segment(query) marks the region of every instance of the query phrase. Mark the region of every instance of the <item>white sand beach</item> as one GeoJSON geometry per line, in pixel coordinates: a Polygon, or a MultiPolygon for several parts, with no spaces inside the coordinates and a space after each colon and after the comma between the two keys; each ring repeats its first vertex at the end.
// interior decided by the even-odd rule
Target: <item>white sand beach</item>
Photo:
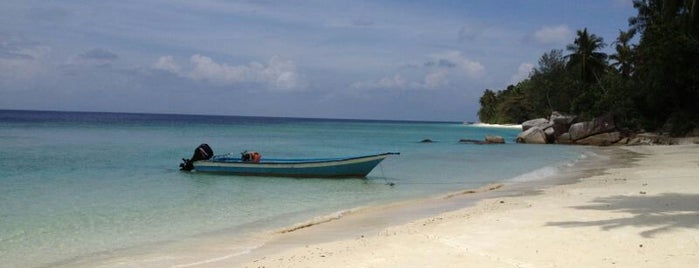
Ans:
{"type": "Polygon", "coordinates": [[[479,123],[466,124],[466,125],[475,127],[492,128],[498,128],[517,129],[522,129],[522,125],[520,124],[493,124],[483,123],[477,122],[479,123]]]}
{"type": "Polygon", "coordinates": [[[313,236],[315,226],[280,236],[297,236],[296,239],[281,239],[279,248],[251,254],[242,264],[230,259],[207,262],[193,267],[695,267],[699,261],[699,145],[677,146],[652,146],[613,148],[611,150],[629,150],[637,154],[631,165],[607,170],[602,174],[580,179],[577,183],[552,186],[540,191],[506,197],[489,198],[480,201],[474,206],[347,238],[326,238],[324,243],[297,237],[313,236]]]}

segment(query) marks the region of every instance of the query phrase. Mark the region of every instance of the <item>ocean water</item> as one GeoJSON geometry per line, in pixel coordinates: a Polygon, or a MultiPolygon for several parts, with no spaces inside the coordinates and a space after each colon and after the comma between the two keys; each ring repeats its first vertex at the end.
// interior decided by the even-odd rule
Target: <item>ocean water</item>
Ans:
{"type": "Polygon", "coordinates": [[[575,162],[585,153],[581,147],[524,145],[511,143],[518,131],[513,129],[485,128],[452,123],[273,118],[218,116],[14,111],[0,110],[0,263],[4,267],[32,267],[49,265],[115,251],[190,238],[217,232],[249,233],[282,228],[317,216],[354,208],[438,195],[507,180],[523,181],[555,173],[558,167],[575,162]],[[199,143],[208,143],[217,154],[255,150],[269,157],[329,157],[356,156],[387,152],[401,152],[383,161],[366,179],[316,179],[228,176],[178,171],[180,158],[189,158],[199,143]],[[487,134],[504,136],[509,143],[502,145],[458,144],[459,139],[482,139],[487,134]],[[428,137],[434,143],[419,143],[428,137]]]}

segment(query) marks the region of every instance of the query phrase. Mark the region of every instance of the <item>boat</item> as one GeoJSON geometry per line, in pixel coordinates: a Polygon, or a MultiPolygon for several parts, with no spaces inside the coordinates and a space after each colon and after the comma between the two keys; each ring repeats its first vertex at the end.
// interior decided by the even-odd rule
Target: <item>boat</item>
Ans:
{"type": "Polygon", "coordinates": [[[364,178],[383,160],[389,156],[400,154],[393,152],[353,157],[322,158],[286,159],[262,158],[258,152],[244,152],[239,155],[235,154],[213,155],[213,151],[207,144],[202,144],[196,149],[192,159],[183,159],[184,163],[180,164],[181,170],[190,171],[229,174],[247,176],[301,177],[306,178],[364,178]]]}

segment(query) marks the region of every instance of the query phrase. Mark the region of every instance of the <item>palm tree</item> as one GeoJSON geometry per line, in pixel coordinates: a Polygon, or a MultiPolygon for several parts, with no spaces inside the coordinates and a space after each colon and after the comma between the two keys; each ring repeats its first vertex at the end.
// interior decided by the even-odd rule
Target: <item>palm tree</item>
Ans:
{"type": "Polygon", "coordinates": [[[599,52],[600,49],[606,46],[604,43],[602,38],[592,34],[588,34],[587,28],[577,31],[577,36],[573,44],[567,45],[567,50],[571,52],[571,54],[567,55],[568,61],[567,67],[579,69],[581,81],[586,83],[593,82],[599,78],[598,74],[605,69],[607,56],[605,53],[599,52]]]}
{"type": "Polygon", "coordinates": [[[624,78],[628,78],[631,74],[633,70],[632,60],[633,56],[634,49],[629,43],[631,39],[632,39],[636,32],[635,27],[625,32],[620,30],[619,35],[615,43],[616,54],[611,55],[609,59],[616,61],[610,65],[616,68],[624,78]]]}
{"type": "Polygon", "coordinates": [[[633,0],[633,5],[638,11],[638,16],[629,18],[629,24],[640,32],[644,32],[649,27],[662,23],[668,23],[681,16],[682,26],[689,30],[699,31],[699,14],[697,14],[699,7],[697,0],[633,0]]]}

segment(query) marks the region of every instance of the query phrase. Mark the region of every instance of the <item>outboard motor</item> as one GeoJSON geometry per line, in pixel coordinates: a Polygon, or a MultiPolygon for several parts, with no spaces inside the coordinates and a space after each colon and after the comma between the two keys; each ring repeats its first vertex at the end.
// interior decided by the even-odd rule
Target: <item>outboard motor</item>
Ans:
{"type": "Polygon", "coordinates": [[[214,156],[214,152],[208,144],[201,144],[201,145],[197,147],[194,151],[194,153],[191,159],[184,159],[183,157],[183,163],[180,164],[180,169],[186,171],[190,171],[194,169],[193,162],[201,160],[206,160],[210,159],[214,156]]]}

